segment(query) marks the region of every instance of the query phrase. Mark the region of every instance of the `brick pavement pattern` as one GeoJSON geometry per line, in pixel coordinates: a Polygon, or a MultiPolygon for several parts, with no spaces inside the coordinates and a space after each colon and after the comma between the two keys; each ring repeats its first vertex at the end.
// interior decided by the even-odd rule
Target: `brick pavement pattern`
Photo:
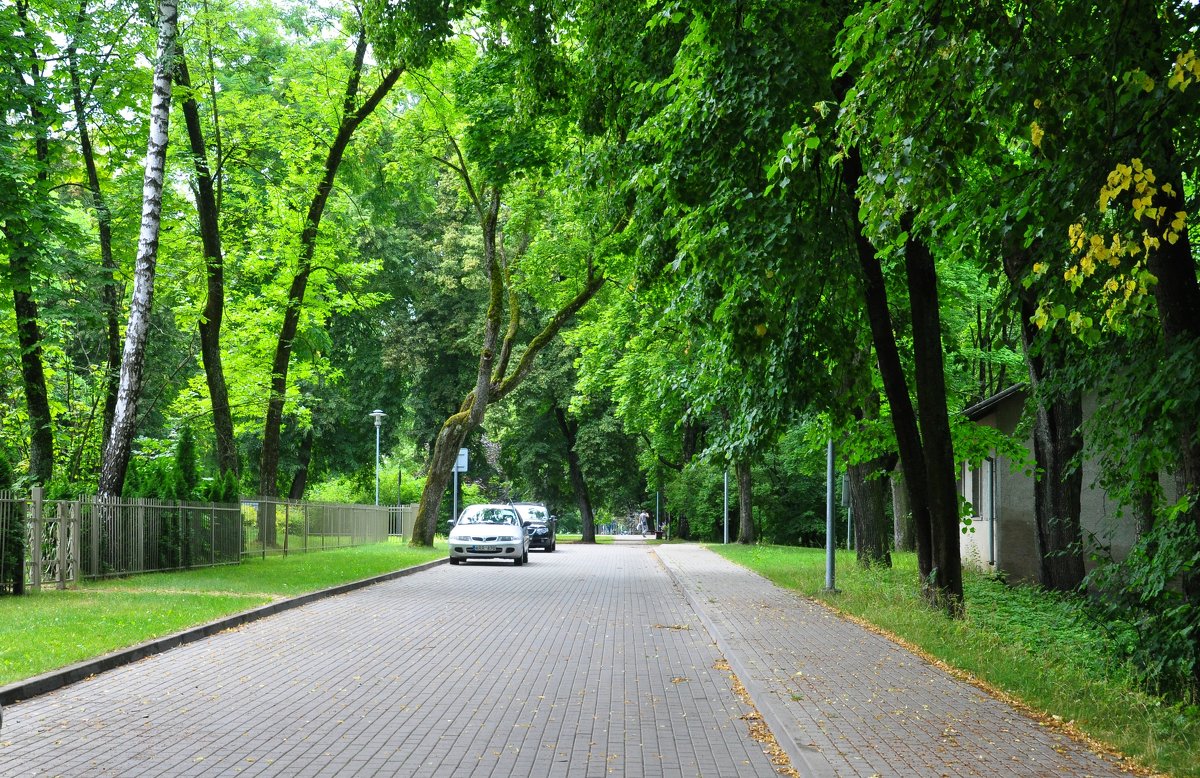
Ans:
{"type": "Polygon", "coordinates": [[[438,568],[319,601],[198,641],[7,708],[0,738],[0,776],[720,776],[768,776],[775,773],[760,745],[748,737],[748,707],[733,693],[726,658],[802,776],[1107,776],[1123,774],[1113,762],[934,667],[896,645],[697,546],[561,545],[555,554],[533,554],[528,566],[472,564],[438,568]]]}
{"type": "Polygon", "coordinates": [[[888,640],[847,620],[815,602],[784,589],[702,547],[693,545],[662,545],[655,549],[723,650],[778,740],[803,774],[847,776],[1101,776],[1129,775],[1110,757],[1100,755],[1056,729],[1045,726],[888,640]]]}
{"type": "Polygon", "coordinates": [[[486,564],[448,565],[322,600],[180,647],[6,708],[0,740],[0,776],[474,776],[768,776],[774,772],[762,746],[749,738],[748,707],[734,693],[717,646],[648,547],[561,545],[554,554],[534,553],[528,565],[486,564]]]}

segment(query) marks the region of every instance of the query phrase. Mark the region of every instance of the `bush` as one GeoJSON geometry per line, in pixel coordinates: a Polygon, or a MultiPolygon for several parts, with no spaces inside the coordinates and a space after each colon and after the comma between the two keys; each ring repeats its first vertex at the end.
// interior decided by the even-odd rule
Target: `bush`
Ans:
{"type": "Polygon", "coordinates": [[[1097,594],[1092,600],[1092,611],[1110,633],[1121,656],[1135,667],[1143,685],[1152,692],[1188,701],[1195,701],[1200,694],[1195,685],[1195,670],[1197,662],[1195,635],[1200,631],[1200,609],[1186,599],[1178,586],[1183,574],[1200,566],[1200,548],[1194,527],[1183,512],[1181,503],[1156,523],[1150,531],[1142,535],[1124,560],[1103,559],[1086,581],[1097,594]]]}

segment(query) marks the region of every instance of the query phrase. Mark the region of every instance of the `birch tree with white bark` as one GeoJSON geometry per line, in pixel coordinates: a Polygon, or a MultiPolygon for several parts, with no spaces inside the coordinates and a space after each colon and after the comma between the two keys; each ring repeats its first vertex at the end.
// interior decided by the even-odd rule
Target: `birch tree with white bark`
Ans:
{"type": "Polygon", "coordinates": [[[158,7],[158,42],[154,73],[149,132],[143,188],[143,201],[134,282],[122,358],[117,400],[112,426],[105,444],[97,491],[101,497],[115,497],[121,493],[129,462],[136,428],[137,405],[142,390],[146,343],[152,306],[161,219],[170,106],[171,102],[178,15],[178,0],[160,0],[158,7]]]}

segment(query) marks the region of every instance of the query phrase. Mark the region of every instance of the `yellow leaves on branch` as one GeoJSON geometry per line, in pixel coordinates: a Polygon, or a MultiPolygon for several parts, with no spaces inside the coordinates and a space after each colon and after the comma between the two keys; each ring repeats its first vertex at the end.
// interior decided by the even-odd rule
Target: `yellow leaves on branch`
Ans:
{"type": "MultiPolygon", "coordinates": [[[[1176,243],[1186,226],[1186,213],[1180,210],[1173,213],[1170,221],[1164,221],[1168,214],[1165,205],[1154,204],[1160,194],[1172,200],[1177,195],[1169,182],[1156,187],[1157,180],[1153,170],[1135,157],[1128,165],[1120,163],[1110,172],[1105,183],[1101,188],[1099,203],[1100,213],[1106,213],[1116,198],[1127,191],[1132,194],[1130,205],[1136,220],[1146,222],[1170,244],[1176,243]]],[[[1147,251],[1160,245],[1159,239],[1148,234],[1144,241],[1147,251]]],[[[1076,248],[1074,235],[1071,247],[1076,248]]]]}
{"type": "Polygon", "coordinates": [[[1189,50],[1178,55],[1171,75],[1167,80],[1167,89],[1178,89],[1182,94],[1188,86],[1200,77],[1200,61],[1197,57],[1195,50],[1189,50]]]}
{"type": "Polygon", "coordinates": [[[1112,201],[1124,192],[1131,192],[1133,196],[1131,205],[1136,219],[1148,218],[1157,222],[1165,212],[1165,208],[1155,208],[1153,204],[1154,198],[1160,190],[1155,186],[1156,178],[1153,170],[1145,166],[1139,158],[1134,158],[1129,165],[1118,163],[1115,169],[1110,172],[1105,183],[1101,188],[1099,203],[1099,211],[1106,213],[1112,201]]]}
{"type": "Polygon", "coordinates": [[[1031,140],[1034,146],[1040,148],[1045,132],[1038,122],[1035,119],[1030,126],[1031,140]]]}
{"type": "MultiPolygon", "coordinates": [[[[1052,327],[1062,320],[1074,334],[1089,342],[1099,342],[1099,334],[1086,310],[1093,311],[1102,326],[1117,331],[1124,329],[1126,320],[1150,313],[1153,306],[1148,294],[1158,279],[1146,269],[1148,257],[1168,244],[1176,244],[1187,228],[1187,212],[1180,210],[1168,210],[1168,205],[1178,208],[1178,195],[1169,183],[1158,184],[1154,171],[1139,158],[1132,158],[1128,164],[1120,163],[1110,172],[1101,188],[1099,206],[1101,213],[1107,213],[1129,194],[1128,208],[1136,223],[1141,226],[1140,235],[1116,231],[1091,233],[1083,222],[1070,225],[1068,232],[1071,259],[1062,272],[1062,279],[1077,302],[1069,306],[1042,300],[1031,321],[1040,328],[1052,327]]],[[[1047,263],[1037,262],[1030,275],[1035,281],[1050,272],[1047,263]]],[[[1184,60],[1186,67],[1200,68],[1200,64],[1193,56],[1184,60]]]]}

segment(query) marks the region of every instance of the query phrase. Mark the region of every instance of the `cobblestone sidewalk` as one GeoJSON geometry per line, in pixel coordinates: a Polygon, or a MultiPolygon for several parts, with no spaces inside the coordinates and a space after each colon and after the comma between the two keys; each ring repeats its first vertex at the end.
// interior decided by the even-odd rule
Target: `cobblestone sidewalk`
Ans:
{"type": "Polygon", "coordinates": [[[884,638],[836,615],[826,608],[786,590],[700,546],[671,544],[654,547],[656,553],[686,592],[777,737],[804,774],[822,776],[1128,776],[1114,760],[1025,715],[884,638]]]}

